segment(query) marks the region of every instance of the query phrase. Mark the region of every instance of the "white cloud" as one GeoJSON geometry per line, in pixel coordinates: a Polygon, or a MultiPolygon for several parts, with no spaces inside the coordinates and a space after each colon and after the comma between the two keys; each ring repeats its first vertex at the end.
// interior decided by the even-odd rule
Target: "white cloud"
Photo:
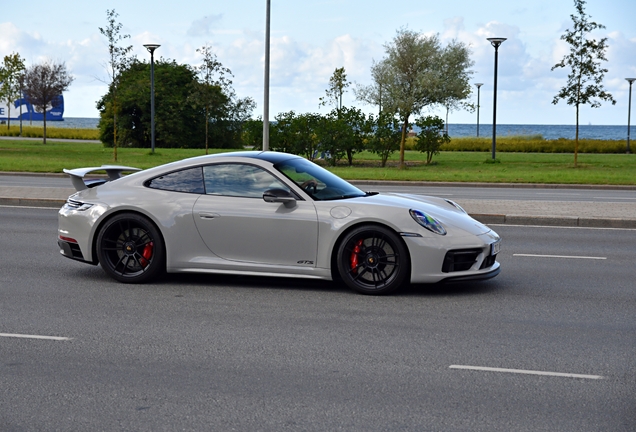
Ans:
{"type": "MultiPolygon", "coordinates": [[[[548,0],[525,4],[522,8],[488,1],[484,5],[471,2],[424,6],[414,0],[407,0],[396,14],[367,3],[340,1],[294,3],[282,0],[273,7],[272,26],[271,115],[292,109],[301,112],[318,111],[318,103],[335,68],[344,66],[350,81],[369,85],[372,61],[384,57],[383,43],[390,41],[398,28],[405,26],[431,34],[438,32],[444,44],[454,38],[470,45],[475,62],[473,82],[482,82],[482,117],[487,120],[492,98],[494,50],[486,38],[496,36],[508,38],[499,49],[499,120],[511,123],[549,123],[571,121],[571,108],[565,104],[551,105],[553,95],[564,85],[567,73],[563,70],[550,71],[551,67],[567,53],[570,48],[558,38],[570,24],[571,6],[548,0]]],[[[150,42],[162,44],[154,56],[192,65],[201,64],[196,49],[209,40],[220,61],[234,73],[234,87],[239,97],[251,96],[259,103],[259,112],[263,93],[264,27],[264,10],[260,8],[246,15],[247,0],[217,4],[213,13],[203,17],[200,11],[210,6],[195,0],[192,7],[159,7],[153,16],[143,13],[141,4],[130,2],[116,6],[127,26],[124,32],[132,34],[133,53],[141,60],[149,61],[150,56],[142,45],[150,42]]],[[[18,51],[31,65],[46,58],[65,62],[76,79],[67,93],[67,116],[96,116],[95,101],[105,93],[105,85],[94,78],[106,78],[107,45],[97,28],[103,21],[103,9],[88,2],[78,3],[63,10],[33,11],[27,20],[13,3],[7,4],[6,16],[14,17],[11,22],[0,23],[0,56],[18,51]],[[59,22],[73,22],[77,25],[61,27],[59,22]]],[[[628,18],[611,12],[611,5],[603,5],[603,10],[591,11],[593,15],[605,13],[600,21],[609,26],[607,34],[609,49],[605,85],[618,101],[615,107],[603,105],[601,109],[584,111],[592,123],[621,124],[625,117],[628,85],[623,78],[636,75],[636,40],[628,18]]],[[[452,114],[451,121],[474,122],[474,113],[458,112],[452,114]]],[[[345,94],[345,103],[374,110],[354,101],[353,91],[345,94]]]]}
{"type": "Polygon", "coordinates": [[[212,27],[216,24],[221,21],[223,16],[221,13],[217,15],[212,15],[206,16],[193,22],[190,27],[187,31],[187,36],[204,36],[212,34],[212,27]]]}

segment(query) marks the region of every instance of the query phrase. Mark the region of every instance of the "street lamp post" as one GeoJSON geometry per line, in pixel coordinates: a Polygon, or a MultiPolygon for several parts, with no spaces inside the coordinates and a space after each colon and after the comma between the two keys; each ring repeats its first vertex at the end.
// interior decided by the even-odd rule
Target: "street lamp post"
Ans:
{"type": "Polygon", "coordinates": [[[492,159],[495,160],[496,152],[496,123],[497,101],[497,86],[498,64],[498,49],[501,44],[508,39],[504,38],[487,38],[487,39],[495,49],[494,76],[494,100],[493,105],[492,146],[492,159]]]}
{"type": "Polygon", "coordinates": [[[627,144],[626,153],[630,153],[630,131],[631,109],[632,87],[633,82],[636,81],[636,78],[626,78],[626,79],[629,83],[629,93],[628,112],[628,116],[627,137],[627,144]]]}
{"type": "Polygon", "coordinates": [[[144,47],[150,52],[151,56],[151,152],[154,153],[155,149],[155,109],[154,86],[154,51],[161,46],[157,44],[145,44],[144,47]]]}
{"type": "Polygon", "coordinates": [[[477,87],[478,91],[477,111],[477,137],[479,137],[479,119],[480,99],[480,87],[484,84],[482,83],[476,83],[475,86],[477,87]]]}
{"type": "Polygon", "coordinates": [[[270,70],[270,0],[266,0],[266,22],[265,45],[265,54],[264,77],[264,96],[263,119],[263,151],[269,151],[269,86],[270,76],[269,78],[270,70]]]}

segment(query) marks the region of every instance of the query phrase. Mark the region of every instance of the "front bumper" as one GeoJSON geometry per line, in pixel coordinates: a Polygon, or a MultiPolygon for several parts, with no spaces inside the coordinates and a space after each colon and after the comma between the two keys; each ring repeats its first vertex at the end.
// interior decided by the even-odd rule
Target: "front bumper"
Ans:
{"type": "Polygon", "coordinates": [[[493,240],[497,241],[498,237],[494,238],[488,235],[466,236],[404,237],[411,256],[411,283],[437,283],[443,281],[461,281],[489,279],[498,275],[500,271],[500,265],[496,260],[497,255],[493,253],[493,240]]]}
{"type": "Polygon", "coordinates": [[[468,275],[456,276],[451,276],[444,279],[443,278],[441,282],[449,283],[454,282],[477,281],[490,279],[495,277],[499,274],[501,270],[500,263],[496,262],[495,261],[495,265],[490,270],[486,271],[468,275]]]}

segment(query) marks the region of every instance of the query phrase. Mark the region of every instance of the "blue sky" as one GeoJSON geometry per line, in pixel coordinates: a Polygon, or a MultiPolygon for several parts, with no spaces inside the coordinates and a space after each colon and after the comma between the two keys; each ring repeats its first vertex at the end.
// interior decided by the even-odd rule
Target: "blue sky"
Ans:
{"type": "MultiPolygon", "coordinates": [[[[575,109],[562,102],[554,106],[551,99],[565,83],[566,72],[549,70],[569,49],[559,38],[571,24],[570,14],[574,13],[573,1],[563,0],[534,0],[526,3],[485,0],[478,2],[467,0],[449,1],[395,0],[388,2],[369,0],[333,0],[313,1],[271,0],[271,117],[282,111],[326,113],[328,109],[317,106],[335,68],[344,67],[352,84],[370,84],[370,66],[384,57],[384,47],[402,27],[428,34],[438,33],[444,43],[455,38],[469,45],[475,62],[473,82],[481,82],[481,123],[488,123],[492,116],[494,50],[485,38],[494,36],[509,38],[500,48],[499,63],[498,123],[523,124],[574,124],[575,109]]],[[[98,117],[95,102],[106,92],[107,43],[97,28],[106,25],[106,9],[115,9],[138,58],[150,58],[142,45],[146,43],[161,43],[155,55],[194,65],[201,63],[196,49],[209,42],[221,62],[234,73],[234,89],[239,97],[251,96],[257,103],[256,115],[262,113],[265,10],[265,0],[202,1],[198,0],[141,2],[115,0],[107,3],[70,0],[62,2],[31,0],[4,4],[0,21],[0,56],[18,51],[29,65],[48,59],[65,62],[76,79],[65,96],[65,117],[98,117]]],[[[627,122],[628,77],[636,77],[636,31],[633,0],[589,0],[585,8],[592,20],[607,26],[596,37],[608,37],[609,48],[605,86],[618,102],[615,106],[608,104],[596,109],[584,107],[581,113],[581,123],[621,125],[627,122]]],[[[458,110],[450,114],[449,123],[475,123],[476,114],[458,110]]],[[[344,96],[344,104],[373,112],[376,108],[357,102],[351,90],[344,96]]],[[[443,115],[442,110],[432,109],[432,113],[443,115]]]]}

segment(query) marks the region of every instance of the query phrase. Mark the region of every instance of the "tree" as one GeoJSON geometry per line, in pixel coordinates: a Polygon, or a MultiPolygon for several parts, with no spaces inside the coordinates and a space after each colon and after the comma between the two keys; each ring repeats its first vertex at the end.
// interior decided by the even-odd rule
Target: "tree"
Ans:
{"type": "Polygon", "coordinates": [[[293,128],[293,123],[296,118],[296,113],[293,111],[279,113],[275,118],[275,122],[270,129],[270,146],[272,150],[288,153],[295,153],[295,140],[293,128]]]}
{"type": "Polygon", "coordinates": [[[380,156],[381,160],[381,166],[385,167],[388,159],[394,152],[400,150],[401,134],[399,123],[393,114],[385,111],[380,113],[375,119],[371,118],[371,121],[374,122],[374,133],[369,136],[367,147],[368,150],[380,156]]]}
{"type": "MultiPolygon", "coordinates": [[[[115,130],[113,110],[115,93],[117,97],[119,147],[134,147],[151,148],[150,69],[150,64],[145,61],[141,62],[136,59],[121,70],[116,90],[113,82],[109,88],[109,92],[98,101],[97,107],[100,112],[100,139],[106,146],[114,146],[115,130]]],[[[180,65],[173,61],[161,59],[155,62],[156,147],[171,147],[202,148],[201,136],[204,129],[203,117],[198,109],[192,106],[188,99],[191,86],[196,79],[196,73],[187,65],[180,65]]]]}
{"type": "Polygon", "coordinates": [[[605,91],[602,82],[604,75],[608,70],[601,66],[601,61],[608,61],[605,55],[607,38],[603,38],[599,41],[587,38],[588,34],[597,29],[604,29],[605,26],[589,21],[589,17],[584,10],[585,0],[573,0],[577,14],[572,14],[573,30],[568,29],[560,38],[570,44],[570,52],[564,56],[560,62],[553,66],[551,70],[559,68],[569,68],[567,83],[554,98],[552,103],[557,104],[561,98],[576,108],[576,125],[574,159],[574,166],[577,167],[578,157],[579,135],[579,118],[580,106],[589,104],[593,108],[599,107],[602,101],[608,101],[614,104],[616,103],[611,94],[605,91]]]}
{"type": "Polygon", "coordinates": [[[222,117],[213,118],[211,123],[214,127],[211,130],[211,136],[217,146],[223,148],[240,148],[243,146],[242,142],[244,124],[251,118],[256,105],[255,101],[251,97],[237,98],[232,90],[229,96],[229,99],[222,117]]]}
{"type": "Polygon", "coordinates": [[[118,15],[114,9],[110,10],[107,9],[106,13],[107,17],[107,27],[103,28],[99,27],[100,33],[107,38],[108,42],[109,59],[107,68],[110,79],[110,86],[112,89],[112,95],[113,137],[113,152],[114,160],[117,161],[117,134],[118,94],[117,90],[119,85],[121,71],[133,60],[127,57],[132,49],[132,45],[124,47],[118,45],[125,39],[129,39],[131,35],[124,35],[120,34],[123,24],[115,22],[118,15]]]}
{"type": "Polygon", "coordinates": [[[321,116],[319,114],[309,113],[296,116],[292,122],[292,129],[295,139],[295,153],[300,155],[313,161],[318,149],[318,141],[316,135],[316,129],[320,123],[321,116]]]}
{"type": "MultiPolygon", "coordinates": [[[[248,119],[244,122],[243,126],[242,141],[243,145],[250,147],[254,150],[262,150],[263,134],[263,121],[260,115],[257,119],[248,119]]],[[[270,123],[270,131],[272,125],[270,123]]]]}
{"type": "Polygon", "coordinates": [[[389,77],[389,66],[387,62],[383,62],[377,63],[374,61],[371,69],[371,73],[373,84],[367,86],[363,85],[358,85],[354,88],[354,92],[358,100],[364,101],[370,104],[378,106],[378,114],[381,114],[385,106],[393,106],[393,103],[389,99],[389,95],[387,91],[387,85],[389,77]]]}
{"type": "Polygon", "coordinates": [[[65,63],[58,63],[51,61],[44,61],[46,62],[29,67],[24,74],[24,92],[27,99],[37,112],[43,113],[43,144],[46,144],[46,112],[48,108],[56,104],[59,96],[66,91],[74,79],[67,69],[65,63]]]}
{"type": "MultiPolygon", "coordinates": [[[[402,137],[400,145],[400,169],[405,168],[404,151],[410,116],[419,113],[424,107],[436,104],[441,102],[440,94],[438,90],[440,83],[439,65],[442,51],[438,36],[423,36],[413,31],[400,29],[393,41],[385,46],[387,57],[379,63],[374,64],[372,72],[385,77],[386,81],[385,86],[389,105],[385,105],[385,110],[398,114],[402,123],[402,137]]],[[[369,103],[376,103],[376,98],[365,100],[369,103]]]]}
{"type": "Polygon", "coordinates": [[[436,116],[425,116],[427,117],[417,119],[416,124],[421,130],[417,137],[415,146],[417,150],[427,153],[426,162],[427,165],[431,163],[433,155],[439,154],[440,146],[451,141],[449,137],[444,131],[444,121],[440,118],[436,116]]]}
{"type": "MultiPolygon", "coordinates": [[[[226,75],[232,76],[231,70],[223,66],[211,49],[211,46],[207,44],[195,51],[203,55],[203,63],[195,69],[198,75],[198,80],[194,82],[190,97],[194,104],[204,108],[205,132],[205,154],[208,154],[209,141],[209,124],[213,109],[222,109],[226,106],[230,99],[228,95],[231,91],[231,85],[232,83],[226,75]]],[[[222,117],[222,113],[216,111],[214,117],[222,117]]]]}
{"type": "MultiPolygon", "coordinates": [[[[197,71],[192,67],[162,58],[155,62],[155,93],[156,147],[205,148],[205,129],[206,125],[204,107],[194,101],[193,90],[197,85],[197,71]]],[[[151,121],[150,98],[150,64],[135,59],[121,71],[117,92],[119,113],[118,117],[119,145],[130,147],[150,147],[150,129],[151,121]]],[[[254,108],[254,102],[249,98],[235,100],[218,86],[211,86],[219,105],[214,104],[209,109],[209,136],[215,148],[239,148],[242,144],[242,125],[245,120],[249,119],[254,108]]],[[[114,87],[110,85],[108,93],[98,101],[97,107],[100,112],[100,139],[107,146],[113,146],[114,128],[112,111],[114,87]]]]}
{"type": "Polygon", "coordinates": [[[448,47],[442,48],[438,35],[424,36],[410,30],[400,29],[393,41],[385,45],[386,57],[382,61],[373,64],[371,72],[375,83],[368,87],[361,87],[356,92],[357,98],[371,104],[382,104],[381,110],[398,115],[402,126],[402,136],[400,144],[400,169],[405,168],[404,153],[406,137],[410,126],[409,118],[420,113],[425,107],[444,103],[451,107],[456,101],[464,99],[470,92],[470,86],[466,87],[472,62],[469,58],[470,53],[466,46],[455,41],[451,42],[448,47]],[[449,77],[445,76],[446,72],[453,75],[449,77]]]}
{"type": "Polygon", "coordinates": [[[11,107],[15,101],[21,97],[21,85],[20,81],[25,68],[24,61],[17,52],[9,55],[4,56],[3,64],[0,67],[0,101],[6,102],[8,108],[7,119],[7,129],[10,129],[11,107]]]}
{"type": "MultiPolygon", "coordinates": [[[[8,74],[3,65],[0,65],[0,102],[2,102],[6,100],[7,99],[6,94],[6,89],[4,85],[7,80],[7,76],[8,74]]],[[[7,117],[10,118],[10,116],[7,117]]]]}
{"type": "Polygon", "coordinates": [[[338,114],[340,119],[344,122],[345,128],[345,133],[341,140],[340,145],[341,149],[344,150],[349,167],[353,165],[353,155],[358,152],[365,150],[366,145],[366,141],[372,130],[372,123],[360,109],[352,108],[341,108],[338,114]]]}
{"type": "Polygon", "coordinates": [[[470,79],[473,73],[470,68],[475,64],[470,58],[470,50],[464,43],[453,40],[447,46],[443,48],[440,64],[440,85],[438,89],[440,93],[440,104],[446,108],[446,132],[448,135],[448,113],[457,109],[464,108],[473,111],[473,105],[464,101],[471,95],[470,79]]]}
{"type": "Polygon", "coordinates": [[[329,114],[320,117],[316,130],[316,137],[318,141],[318,146],[321,152],[325,153],[325,158],[328,164],[332,166],[336,166],[339,160],[346,155],[347,142],[350,140],[351,130],[345,119],[341,118],[337,109],[333,109],[329,114]]]}
{"type": "Polygon", "coordinates": [[[336,68],[329,82],[329,86],[325,92],[326,94],[324,97],[320,98],[320,102],[319,106],[334,105],[336,109],[340,110],[342,107],[342,96],[346,88],[350,86],[350,84],[347,80],[344,66],[340,68],[336,68]]]}

